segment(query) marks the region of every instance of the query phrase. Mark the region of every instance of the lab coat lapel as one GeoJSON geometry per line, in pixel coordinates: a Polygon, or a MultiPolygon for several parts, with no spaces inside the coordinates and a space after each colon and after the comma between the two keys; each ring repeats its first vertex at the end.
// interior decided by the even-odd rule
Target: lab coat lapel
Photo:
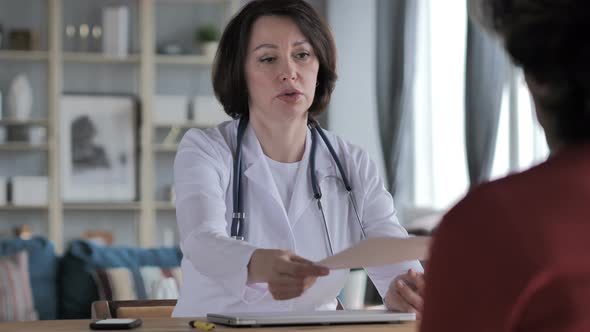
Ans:
{"type": "MultiPolygon", "coordinates": [[[[296,224],[306,209],[308,209],[311,203],[315,202],[311,180],[310,154],[311,152],[311,131],[308,129],[306,137],[306,143],[304,157],[298,169],[288,212],[288,216],[292,226],[296,224]]],[[[320,137],[318,136],[316,155],[316,173],[318,181],[321,185],[323,178],[331,174],[333,166],[330,157],[329,153],[320,137]]]]}
{"type": "Polygon", "coordinates": [[[256,192],[256,196],[251,198],[256,199],[258,204],[264,204],[265,208],[271,208],[276,210],[272,215],[283,216],[286,221],[287,216],[281,199],[273,179],[273,177],[265,158],[263,151],[253,129],[249,125],[244,134],[242,146],[243,165],[243,175],[255,186],[249,193],[256,192]],[[269,200],[264,197],[258,197],[258,194],[268,194],[273,200],[269,200]]]}

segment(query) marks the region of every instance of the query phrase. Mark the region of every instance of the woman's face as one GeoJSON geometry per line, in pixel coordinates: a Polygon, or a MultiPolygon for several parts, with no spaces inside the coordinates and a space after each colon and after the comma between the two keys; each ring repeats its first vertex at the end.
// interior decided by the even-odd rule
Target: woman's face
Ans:
{"type": "Polygon", "coordinates": [[[250,115],[276,121],[283,121],[298,118],[305,116],[314,99],[319,66],[319,62],[310,43],[291,19],[287,17],[273,16],[264,16],[257,19],[252,28],[245,65],[245,73],[249,97],[250,115]]]}

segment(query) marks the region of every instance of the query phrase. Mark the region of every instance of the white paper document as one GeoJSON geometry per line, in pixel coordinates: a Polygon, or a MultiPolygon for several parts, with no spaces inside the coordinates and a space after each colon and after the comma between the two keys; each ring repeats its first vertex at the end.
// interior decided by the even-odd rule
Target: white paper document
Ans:
{"type": "Polygon", "coordinates": [[[399,238],[385,237],[369,238],[347,249],[325,259],[316,264],[333,269],[359,268],[379,266],[393,264],[410,260],[421,260],[427,258],[430,241],[430,237],[422,237],[399,238]]]}

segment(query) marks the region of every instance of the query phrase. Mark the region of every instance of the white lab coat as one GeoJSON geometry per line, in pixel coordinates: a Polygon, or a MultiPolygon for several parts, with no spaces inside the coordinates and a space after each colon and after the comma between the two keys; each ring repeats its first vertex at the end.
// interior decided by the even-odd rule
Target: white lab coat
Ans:
{"type": "MultiPolygon", "coordinates": [[[[172,316],[202,316],[211,312],[238,312],[336,309],[336,297],[346,281],[348,270],[334,270],[326,277],[322,277],[299,298],[283,301],[274,301],[265,284],[247,285],[247,265],[254,250],[258,248],[271,248],[288,250],[313,261],[318,261],[330,255],[321,214],[313,197],[308,162],[312,136],[308,130],[304,155],[297,173],[289,208],[285,209],[254,130],[248,125],[243,140],[243,199],[246,216],[244,242],[229,238],[233,208],[232,198],[233,156],[236,144],[237,121],[228,121],[215,128],[204,130],[192,129],[187,132],[180,143],[174,166],[177,218],[180,235],[180,245],[184,256],[181,263],[183,279],[178,302],[172,316]]],[[[340,159],[354,191],[367,236],[408,237],[407,233],[397,221],[392,197],[384,187],[376,166],[366,152],[330,133],[326,133],[340,159]]],[[[318,146],[316,154],[316,171],[323,196],[322,203],[334,251],[340,252],[361,240],[360,228],[337,169],[326,147],[318,136],[318,146]]],[[[390,266],[367,269],[381,296],[385,295],[391,280],[411,268],[422,271],[421,263],[414,261],[390,266]]]]}

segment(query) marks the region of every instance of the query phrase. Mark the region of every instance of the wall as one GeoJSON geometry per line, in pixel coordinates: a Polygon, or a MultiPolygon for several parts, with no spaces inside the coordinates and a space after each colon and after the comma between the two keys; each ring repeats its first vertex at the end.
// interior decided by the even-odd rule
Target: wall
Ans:
{"type": "Polygon", "coordinates": [[[376,104],[376,79],[375,75],[376,59],[376,0],[359,1],[355,0],[328,0],[326,6],[326,15],[334,33],[338,52],[338,79],[329,110],[329,128],[349,141],[360,146],[366,150],[377,164],[383,177],[384,173],[383,159],[377,123],[376,104]]]}

